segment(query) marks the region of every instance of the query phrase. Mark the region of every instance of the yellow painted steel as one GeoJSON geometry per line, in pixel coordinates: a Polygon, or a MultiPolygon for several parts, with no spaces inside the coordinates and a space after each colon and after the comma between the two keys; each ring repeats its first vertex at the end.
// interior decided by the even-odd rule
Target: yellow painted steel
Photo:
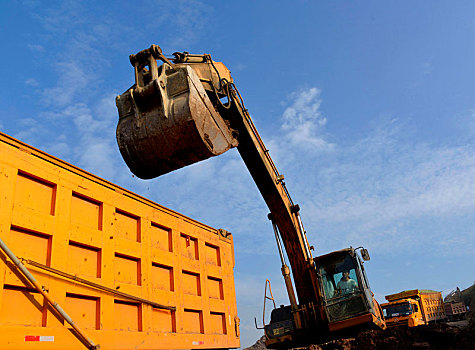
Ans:
{"type": "MultiPolygon", "coordinates": [[[[232,236],[225,231],[214,229],[155,203],[12,138],[0,132],[0,237],[18,257],[28,259],[109,288],[160,304],[176,307],[176,311],[158,309],[140,301],[127,299],[108,291],[98,289],[30,265],[30,272],[77,324],[103,349],[184,349],[239,348],[239,320],[237,316],[233,271],[234,263],[232,236]]],[[[0,349],[85,349],[72,332],[71,327],[49,307],[43,297],[23,277],[8,266],[12,262],[2,254],[0,264],[0,349]]]]}

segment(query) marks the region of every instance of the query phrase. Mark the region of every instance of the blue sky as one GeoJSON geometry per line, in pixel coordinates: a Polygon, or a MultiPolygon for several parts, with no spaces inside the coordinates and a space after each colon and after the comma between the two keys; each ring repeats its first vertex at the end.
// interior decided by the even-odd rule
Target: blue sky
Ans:
{"type": "Polygon", "coordinates": [[[389,293],[416,288],[442,290],[445,294],[456,287],[466,288],[475,281],[475,88],[475,3],[468,1],[369,1],[362,3],[339,1],[243,1],[239,2],[183,1],[80,1],[4,1],[0,2],[1,59],[0,130],[151,199],[212,226],[226,229],[234,233],[236,256],[235,276],[243,346],[251,345],[262,333],[254,329],[253,316],[261,317],[264,281],[269,277],[279,304],[287,304],[272,229],[267,219],[267,209],[236,150],[148,182],[133,177],[121,159],[114,139],[117,116],[114,99],[134,82],[128,55],[158,43],[169,54],[177,50],[209,54],[229,67],[248,108],[295,201],[300,204],[304,225],[318,255],[348,246],[366,246],[373,257],[366,267],[373,291],[380,302],[389,293]]]}

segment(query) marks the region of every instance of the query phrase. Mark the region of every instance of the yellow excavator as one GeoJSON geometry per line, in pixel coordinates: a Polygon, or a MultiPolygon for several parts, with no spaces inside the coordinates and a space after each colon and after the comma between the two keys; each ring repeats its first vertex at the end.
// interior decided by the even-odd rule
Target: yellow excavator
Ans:
{"type": "Polygon", "coordinates": [[[267,348],[287,348],[319,343],[367,329],[385,329],[385,323],[380,306],[373,297],[363,265],[363,260],[369,260],[369,254],[365,248],[347,248],[314,258],[311,253],[312,248],[308,243],[300,215],[299,205],[293,202],[285,185],[284,176],[279,173],[256,129],[228,70],[223,63],[213,61],[209,54],[196,55],[186,52],[174,53],[172,57],[166,57],[158,45],[153,46],[129,57],[135,72],[135,84],[115,99],[119,114],[116,137],[121,154],[132,173],[143,179],[150,179],[225,152],[236,146],[270,211],[269,218],[272,223],[282,265],[282,272],[291,305],[272,309],[270,323],[264,326],[267,348]],[[286,264],[282,244],[289,261],[295,286],[295,293],[289,268],[286,264]]]}

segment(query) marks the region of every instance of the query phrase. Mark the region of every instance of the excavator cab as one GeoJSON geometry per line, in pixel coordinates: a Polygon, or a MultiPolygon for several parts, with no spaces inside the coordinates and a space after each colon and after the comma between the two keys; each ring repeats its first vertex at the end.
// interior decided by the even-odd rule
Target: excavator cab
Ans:
{"type": "MultiPolygon", "coordinates": [[[[365,324],[372,319],[381,328],[384,323],[380,307],[375,300],[371,291],[361,258],[354,249],[350,248],[337,251],[315,258],[316,265],[318,270],[318,275],[321,281],[320,286],[325,311],[329,324],[329,330],[332,332],[360,324],[365,324]]],[[[369,260],[369,255],[365,249],[362,249],[362,256],[369,260]]]]}
{"type": "MultiPolygon", "coordinates": [[[[272,310],[269,324],[264,325],[266,337],[266,348],[281,349],[328,341],[343,336],[353,336],[362,329],[385,329],[385,323],[381,308],[374,298],[369,286],[362,260],[355,249],[351,247],[314,258],[317,271],[318,283],[322,298],[322,310],[327,320],[327,326],[325,330],[318,324],[314,323],[312,319],[315,315],[308,306],[300,305],[297,311],[292,311],[291,307],[282,305],[272,310]],[[306,325],[303,331],[294,322],[294,312],[299,312],[302,323],[306,325]]],[[[363,260],[369,260],[369,255],[366,249],[361,249],[363,260]]]]}
{"type": "MultiPolygon", "coordinates": [[[[272,309],[269,325],[263,325],[266,337],[266,347],[270,349],[283,349],[328,341],[343,336],[353,336],[362,329],[385,329],[385,323],[381,308],[373,296],[364,269],[363,262],[356,250],[350,247],[314,258],[322,300],[321,309],[327,321],[325,328],[314,322],[317,310],[308,305],[299,305],[297,310],[293,311],[290,305],[272,309]],[[303,328],[299,328],[295,323],[295,312],[300,313],[299,317],[302,321],[303,328]]],[[[367,249],[361,249],[363,260],[369,260],[369,255],[367,249]]]]}

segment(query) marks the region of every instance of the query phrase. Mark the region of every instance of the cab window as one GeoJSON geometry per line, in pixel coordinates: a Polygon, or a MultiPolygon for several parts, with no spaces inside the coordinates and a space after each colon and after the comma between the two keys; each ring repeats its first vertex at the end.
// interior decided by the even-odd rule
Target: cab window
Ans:
{"type": "Polygon", "coordinates": [[[337,260],[332,263],[320,266],[320,270],[323,282],[323,288],[326,300],[352,294],[361,290],[360,289],[354,264],[352,259],[349,255],[341,259],[337,260]]]}

